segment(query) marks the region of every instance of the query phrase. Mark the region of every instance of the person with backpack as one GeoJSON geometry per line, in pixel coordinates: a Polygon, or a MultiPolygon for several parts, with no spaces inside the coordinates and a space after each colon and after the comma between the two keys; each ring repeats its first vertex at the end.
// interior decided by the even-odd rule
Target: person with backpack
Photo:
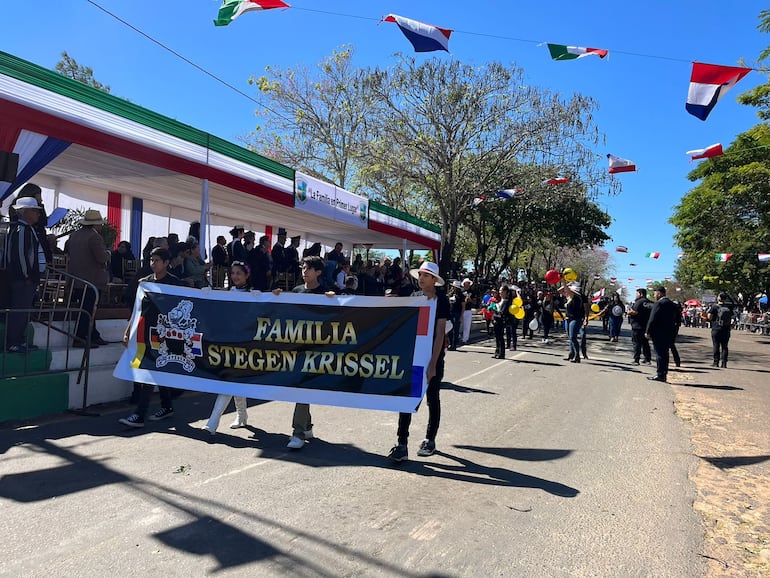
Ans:
{"type": "Polygon", "coordinates": [[[46,268],[46,259],[43,246],[35,229],[43,210],[34,197],[24,197],[18,199],[12,207],[15,212],[16,220],[12,221],[8,227],[2,258],[2,264],[5,270],[9,296],[9,308],[14,311],[8,314],[5,347],[7,352],[24,354],[38,348],[26,342],[25,331],[30,315],[29,311],[20,312],[17,310],[28,310],[32,308],[37,287],[46,268]]]}
{"type": "Polygon", "coordinates": [[[708,314],[708,318],[711,323],[711,331],[713,350],[713,367],[717,368],[721,365],[722,369],[727,367],[728,349],[733,313],[733,305],[726,292],[720,292],[717,298],[717,303],[711,307],[708,314]]]}
{"type": "Polygon", "coordinates": [[[650,365],[652,355],[648,339],[645,336],[645,330],[647,326],[652,307],[652,303],[647,297],[647,292],[645,288],[637,288],[636,295],[636,299],[633,304],[627,312],[631,326],[634,347],[633,354],[633,365],[639,365],[642,357],[645,364],[650,365]]]}

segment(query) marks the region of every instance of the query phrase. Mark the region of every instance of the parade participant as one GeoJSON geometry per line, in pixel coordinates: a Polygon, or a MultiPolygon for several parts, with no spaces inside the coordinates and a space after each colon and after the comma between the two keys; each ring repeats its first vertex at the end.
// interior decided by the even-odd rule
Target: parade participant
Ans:
{"type": "MultiPolygon", "coordinates": [[[[227,394],[219,394],[216,399],[209,419],[202,429],[213,435],[216,433],[222,415],[233,398],[236,410],[236,416],[229,428],[234,429],[246,427],[248,418],[247,411],[247,398],[240,396],[234,396],[227,394]]],[[[231,265],[230,274],[230,291],[245,292],[250,292],[249,273],[249,268],[245,263],[239,262],[235,262],[231,265]]]]}
{"type": "Polygon", "coordinates": [[[554,306],[552,292],[546,292],[543,297],[540,303],[541,319],[543,330],[543,337],[542,342],[546,344],[550,343],[550,332],[554,324],[554,306]]]}
{"type": "Polygon", "coordinates": [[[657,286],[654,291],[655,302],[651,311],[645,333],[645,338],[652,340],[656,355],[656,376],[648,376],[647,380],[666,382],[669,363],[669,351],[675,335],[676,319],[678,312],[677,308],[674,304],[666,295],[666,288],[662,286],[657,286]]]}
{"type": "Polygon", "coordinates": [[[607,318],[609,323],[609,340],[612,342],[617,342],[621,329],[625,312],[625,307],[619,295],[616,291],[609,302],[599,314],[607,318]]]}
{"type": "Polygon", "coordinates": [[[644,356],[644,364],[651,364],[651,352],[649,342],[645,335],[645,330],[649,319],[652,303],[647,297],[647,292],[645,288],[638,288],[636,292],[636,300],[628,311],[629,320],[631,324],[634,347],[633,354],[633,365],[639,365],[642,353],[644,356]]]}
{"type": "Polygon", "coordinates": [[[584,323],[585,315],[584,301],[581,292],[581,287],[579,283],[574,282],[562,287],[563,291],[566,298],[567,332],[569,338],[570,348],[569,354],[566,359],[574,363],[580,363],[580,359],[581,353],[579,339],[581,329],[584,323]]]}
{"type": "MultiPolygon", "coordinates": [[[[150,257],[150,267],[153,273],[140,279],[138,283],[154,283],[179,286],[183,283],[168,271],[170,260],[169,250],[158,247],[152,250],[150,257]]],[[[149,406],[150,397],[155,386],[151,384],[136,384],[138,388],[138,403],[135,413],[118,420],[123,425],[134,428],[142,428],[145,424],[145,419],[149,406]]],[[[173,416],[174,412],[172,401],[172,387],[158,386],[161,400],[161,409],[148,418],[152,421],[157,421],[173,416]]],[[[145,297],[141,305],[142,311],[141,315],[145,320],[144,326],[148,328],[157,324],[157,314],[152,318],[149,299],[145,297]]],[[[129,337],[129,332],[132,325],[133,317],[127,325],[123,338],[123,345],[127,348],[129,337]]]]}
{"type": "MultiPolygon", "coordinates": [[[[430,456],[436,451],[435,438],[439,428],[441,411],[439,394],[444,372],[445,342],[446,323],[450,315],[449,301],[443,290],[439,291],[436,287],[443,287],[445,283],[443,278],[439,274],[438,264],[426,261],[419,268],[410,270],[410,274],[417,279],[421,291],[429,300],[436,299],[436,313],[434,327],[434,334],[431,357],[426,369],[426,377],[428,384],[426,393],[429,415],[426,436],[417,452],[417,456],[430,456]]],[[[412,413],[400,413],[398,422],[397,443],[390,451],[388,457],[391,461],[400,462],[407,460],[408,456],[408,450],[407,446],[412,413]]]]}
{"type": "MultiPolygon", "coordinates": [[[[292,292],[299,293],[324,294],[331,298],[336,294],[332,291],[325,291],[320,281],[325,269],[325,262],[318,256],[309,256],[302,259],[302,269],[303,284],[294,287],[292,292]]],[[[310,410],[310,405],[305,403],[296,403],[292,421],[293,433],[287,445],[288,449],[301,449],[314,437],[312,420],[310,410]]],[[[281,289],[274,289],[273,293],[277,295],[281,293],[281,289]]]]}
{"type": "Polygon", "coordinates": [[[493,317],[493,321],[496,344],[494,358],[501,359],[505,359],[506,342],[506,338],[505,334],[506,328],[510,326],[510,318],[513,317],[510,313],[509,308],[512,302],[510,289],[506,284],[500,288],[500,294],[501,298],[493,317]]]}
{"type": "Polygon", "coordinates": [[[474,290],[471,289],[473,285],[473,281],[467,277],[462,280],[462,286],[465,297],[464,300],[464,306],[462,318],[462,344],[464,345],[468,343],[470,339],[470,335],[472,324],[472,320],[473,308],[478,307],[478,298],[474,290]]]}
{"type": "Polygon", "coordinates": [[[711,307],[708,313],[708,319],[711,323],[711,331],[713,351],[713,367],[720,367],[720,360],[722,369],[727,367],[728,353],[728,345],[730,337],[733,305],[726,293],[720,292],[717,298],[717,303],[711,307]]]}

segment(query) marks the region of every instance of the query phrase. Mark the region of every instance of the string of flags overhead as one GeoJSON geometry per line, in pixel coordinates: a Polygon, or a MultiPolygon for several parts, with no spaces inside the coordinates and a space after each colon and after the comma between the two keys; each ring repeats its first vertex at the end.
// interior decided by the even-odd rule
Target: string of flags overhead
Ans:
{"type": "MultiPolygon", "coordinates": [[[[705,121],[716,105],[752,68],[693,62],[685,107],[687,112],[699,119],[705,121]]],[[[449,51],[449,42],[453,29],[437,26],[395,14],[388,14],[378,21],[395,23],[416,52],[449,51]]],[[[217,18],[213,23],[217,26],[226,26],[246,12],[292,7],[281,0],[223,0],[217,18]]],[[[610,50],[550,43],[545,43],[553,61],[568,61],[594,55],[603,60],[609,55],[610,50]]],[[[630,160],[608,154],[609,173],[614,174],[637,171],[636,164],[630,160]]],[[[695,149],[686,153],[693,160],[712,158],[724,154],[721,144],[717,144],[701,149],[695,149]]]]}

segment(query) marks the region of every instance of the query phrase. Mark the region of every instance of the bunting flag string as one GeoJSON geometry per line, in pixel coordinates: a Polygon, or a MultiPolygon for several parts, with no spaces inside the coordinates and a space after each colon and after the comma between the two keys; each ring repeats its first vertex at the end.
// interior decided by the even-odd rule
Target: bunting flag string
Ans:
{"type": "Polygon", "coordinates": [[[415,52],[427,52],[443,50],[449,53],[448,43],[452,30],[435,26],[393,14],[389,14],[382,19],[382,21],[396,23],[404,35],[414,47],[415,52]]]}

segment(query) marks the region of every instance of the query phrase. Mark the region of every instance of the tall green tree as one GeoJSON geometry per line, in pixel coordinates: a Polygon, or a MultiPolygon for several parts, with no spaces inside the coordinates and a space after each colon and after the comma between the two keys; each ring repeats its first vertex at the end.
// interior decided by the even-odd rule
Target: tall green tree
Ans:
{"type": "Polygon", "coordinates": [[[93,69],[90,67],[79,65],[76,60],[63,50],[60,61],[55,66],[55,70],[61,74],[67,77],[98,89],[108,93],[110,92],[110,87],[99,82],[94,78],[93,69]]]}
{"type": "Polygon", "coordinates": [[[676,278],[682,283],[717,290],[728,290],[732,293],[742,293],[747,301],[760,289],[767,289],[770,284],[770,272],[767,264],[758,262],[757,254],[770,252],[770,126],[761,124],[740,135],[734,143],[725,150],[725,155],[702,163],[688,175],[689,180],[701,182],[683,197],[670,221],[677,228],[676,239],[684,254],[677,264],[676,278]],[[718,253],[731,253],[732,257],[726,262],[717,262],[716,257],[718,253]]]}

